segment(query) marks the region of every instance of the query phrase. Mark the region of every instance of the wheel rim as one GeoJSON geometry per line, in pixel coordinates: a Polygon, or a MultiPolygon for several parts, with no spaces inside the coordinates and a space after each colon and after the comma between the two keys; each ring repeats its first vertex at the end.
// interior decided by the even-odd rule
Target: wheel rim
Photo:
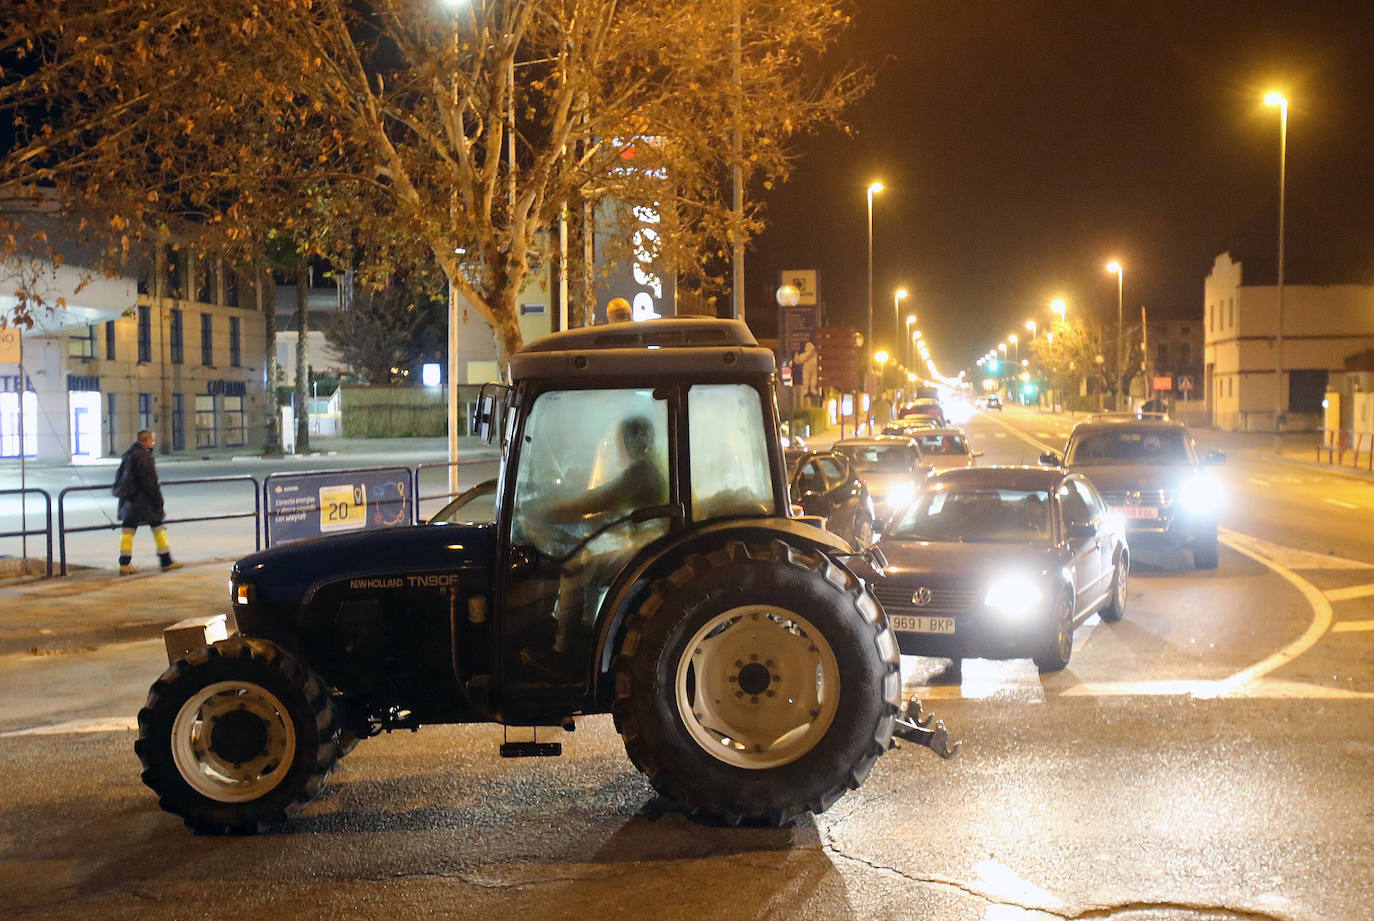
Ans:
{"type": "Polygon", "coordinates": [[[840,692],[840,675],[835,653],[820,631],[807,620],[787,610],[766,604],[735,608],[711,619],[692,636],[676,666],[675,693],[680,718],[695,742],[715,759],[736,767],[758,770],[781,766],[802,757],[823,738],[835,718],[840,692]]]}
{"type": "Polygon", "coordinates": [[[294,725],[281,699],[260,686],[249,682],[227,681],[210,684],[188,699],[178,712],[171,731],[172,758],[181,776],[196,792],[212,800],[227,803],[247,802],[262,797],[282,783],[294,758],[297,740],[294,725]]]}
{"type": "Polygon", "coordinates": [[[1071,656],[1072,650],[1073,615],[1073,604],[1066,600],[1062,607],[1056,639],[1056,644],[1059,660],[1066,663],[1071,656]]]}
{"type": "Polygon", "coordinates": [[[1117,613],[1124,612],[1127,598],[1127,590],[1128,570],[1124,558],[1118,558],[1116,565],[1116,582],[1115,605],[1117,613]]]}

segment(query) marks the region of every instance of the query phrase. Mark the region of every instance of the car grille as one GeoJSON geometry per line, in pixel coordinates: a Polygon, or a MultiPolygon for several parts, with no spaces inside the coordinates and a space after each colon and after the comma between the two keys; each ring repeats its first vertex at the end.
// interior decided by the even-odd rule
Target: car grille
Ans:
{"type": "Polygon", "coordinates": [[[959,590],[932,588],[930,603],[918,606],[912,600],[913,593],[920,587],[920,583],[910,583],[901,585],[889,584],[874,585],[874,593],[886,611],[893,613],[947,614],[964,612],[975,604],[979,593],[975,590],[959,590]]]}
{"type": "Polygon", "coordinates": [[[1168,492],[1162,490],[1138,490],[1139,501],[1128,501],[1128,493],[1133,496],[1138,491],[1124,490],[1102,490],[1101,494],[1110,506],[1132,505],[1147,506],[1165,506],[1170,504],[1172,500],[1168,492]]]}

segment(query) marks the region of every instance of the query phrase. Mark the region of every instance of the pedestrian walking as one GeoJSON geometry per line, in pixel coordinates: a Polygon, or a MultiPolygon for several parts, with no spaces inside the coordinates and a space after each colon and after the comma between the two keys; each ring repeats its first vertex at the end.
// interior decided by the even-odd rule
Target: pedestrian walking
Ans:
{"type": "Polygon", "coordinates": [[[173,561],[164,523],[165,510],[152,449],[155,443],[155,436],[150,430],[140,430],[133,443],[122,456],[112,491],[119,498],[118,513],[122,527],[120,543],[119,564],[120,575],[132,575],[138,571],[131,563],[134,535],[139,525],[151,527],[163,571],[182,568],[183,564],[173,561]]]}

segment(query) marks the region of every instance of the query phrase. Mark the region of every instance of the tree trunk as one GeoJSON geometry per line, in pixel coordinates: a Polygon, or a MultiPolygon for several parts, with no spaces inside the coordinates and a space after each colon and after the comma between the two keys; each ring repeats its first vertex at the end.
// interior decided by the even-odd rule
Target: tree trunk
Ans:
{"type": "Polygon", "coordinates": [[[296,453],[306,453],[310,452],[309,435],[309,353],[307,339],[309,328],[308,314],[309,270],[308,259],[303,257],[298,261],[296,277],[296,311],[298,335],[296,349],[295,393],[296,453]]]}
{"type": "Polygon", "coordinates": [[[263,316],[265,338],[264,345],[264,369],[266,381],[266,418],[263,454],[276,457],[282,453],[280,435],[280,410],[277,387],[280,373],[276,353],[276,311],[275,278],[259,263],[255,268],[255,285],[258,309],[263,316]]]}

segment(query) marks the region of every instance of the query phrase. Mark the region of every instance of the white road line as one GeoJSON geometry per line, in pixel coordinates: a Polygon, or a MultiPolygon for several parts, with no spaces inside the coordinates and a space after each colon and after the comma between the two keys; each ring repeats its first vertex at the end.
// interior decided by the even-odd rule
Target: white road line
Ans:
{"type": "Polygon", "coordinates": [[[1047,432],[1037,432],[1035,437],[1044,438],[1050,438],[1055,437],[1053,433],[1047,432]]]}
{"type": "Polygon", "coordinates": [[[136,730],[138,726],[136,717],[107,717],[105,718],[81,719],[9,731],[0,733],[0,738],[47,735],[95,733],[129,731],[136,730]]]}
{"type": "Polygon", "coordinates": [[[1366,584],[1330,590],[1324,593],[1329,602],[1338,602],[1368,597],[1374,595],[1374,584],[1366,584]]]}
{"type": "Polygon", "coordinates": [[[1336,633],[1374,631],[1374,620],[1354,620],[1350,621],[1344,621],[1335,623],[1332,628],[1332,632],[1336,633]]]}
{"type": "Polygon", "coordinates": [[[1270,481],[1264,478],[1251,476],[1249,479],[1252,482],[1262,486],[1266,486],[1270,485],[1270,481]]]}
{"type": "Polygon", "coordinates": [[[1330,504],[1345,508],[1354,510],[1359,508],[1358,505],[1340,500],[1327,498],[1322,500],[1330,504]]]}

